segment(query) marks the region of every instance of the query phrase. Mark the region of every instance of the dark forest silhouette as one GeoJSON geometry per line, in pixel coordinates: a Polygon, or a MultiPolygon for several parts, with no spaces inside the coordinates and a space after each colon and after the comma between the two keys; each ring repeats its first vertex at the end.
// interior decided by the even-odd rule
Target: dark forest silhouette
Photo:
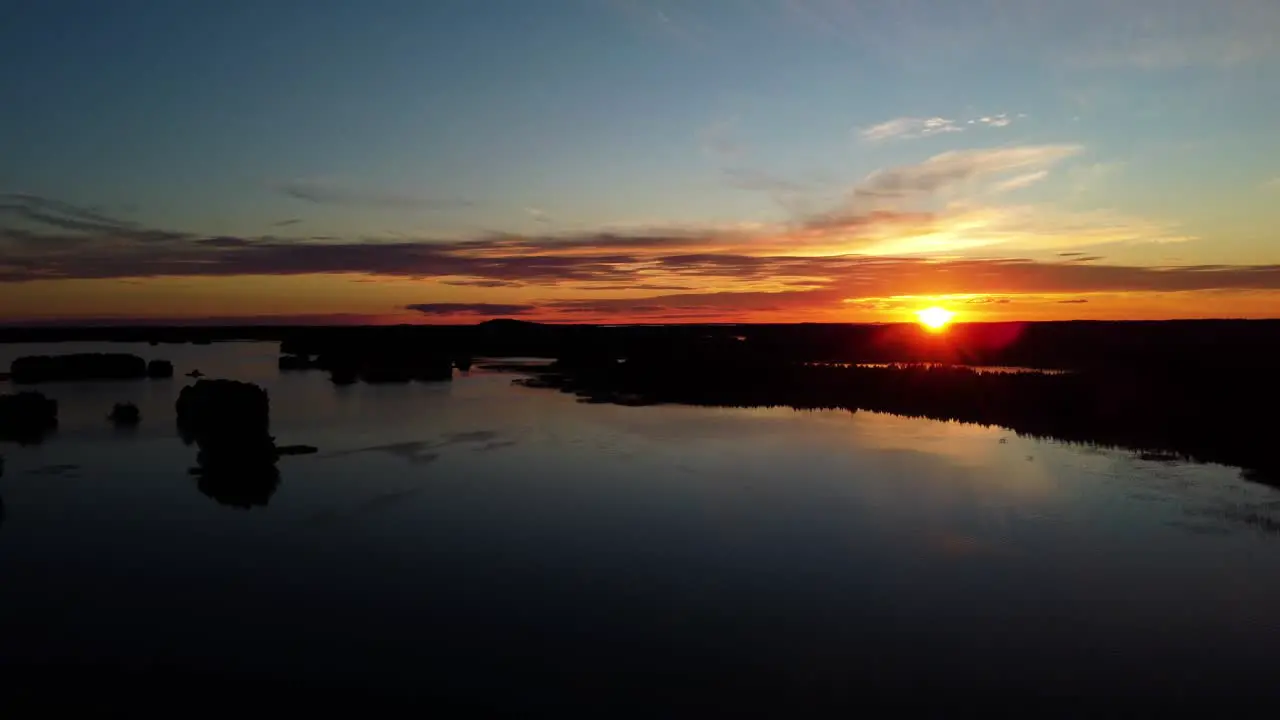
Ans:
{"type": "MultiPolygon", "coordinates": [[[[1018,433],[1243,467],[1250,479],[1280,484],[1280,466],[1270,446],[1274,410],[1280,403],[1280,381],[1273,370],[1280,353],[1280,321],[1077,322],[960,324],[932,334],[915,325],[704,325],[626,326],[552,325],[498,319],[470,326],[186,328],[25,328],[0,331],[0,341],[113,340],[164,343],[249,339],[281,341],[281,371],[325,370],[335,384],[449,380],[453,368],[470,368],[473,357],[537,357],[558,359],[529,383],[571,391],[591,401],[636,404],[663,402],[735,406],[767,405],[876,411],[1005,427],[1018,433]],[[1064,373],[981,374],[957,365],[997,365],[1060,370],[1064,373]],[[888,367],[859,367],[884,362],[888,367]]],[[[122,371],[133,377],[149,375],[140,357],[98,355],[93,364],[84,356],[74,361],[41,358],[27,363],[34,377],[65,376],[73,370],[100,377],[122,371]]],[[[47,427],[41,423],[16,423],[9,412],[9,428],[47,427]]],[[[269,448],[265,430],[250,445],[269,448]]]]}
{"type": "Polygon", "coordinates": [[[628,325],[622,326],[541,324],[515,320],[492,320],[475,325],[443,326],[315,327],[90,327],[84,328],[30,327],[0,328],[0,343],[24,342],[97,341],[183,343],[235,340],[280,341],[285,355],[317,357],[323,354],[352,361],[383,357],[402,358],[415,353],[455,357],[559,357],[592,351],[624,357],[638,351],[661,352],[663,348],[743,340],[757,352],[799,361],[860,362],[935,362],[976,365],[998,365],[1079,370],[1153,367],[1269,369],[1280,354],[1280,320],[1099,321],[959,323],[934,336],[911,324],[800,324],[628,325]]]}
{"type": "MultiPolygon", "coordinates": [[[[534,383],[572,391],[591,401],[630,404],[669,402],[711,405],[857,409],[1005,427],[1024,435],[1130,449],[1144,453],[1241,466],[1250,479],[1280,484],[1280,469],[1269,445],[1272,411],[1280,402],[1280,381],[1272,370],[1280,352],[1280,321],[1081,322],[961,324],[933,334],[915,325],[770,325],[556,326],[506,320],[461,327],[284,329],[283,352],[309,357],[364,347],[381,358],[403,349],[405,359],[432,353],[438,356],[524,356],[558,358],[534,383]],[[1066,371],[1061,373],[979,373],[958,365],[1019,367],[1066,371]],[[890,367],[857,367],[880,362],[890,367]]],[[[353,374],[334,380],[355,382],[353,374]]]]}
{"type": "Polygon", "coordinates": [[[1251,374],[1226,373],[1208,378],[1187,378],[1176,372],[1117,370],[1054,374],[1032,372],[988,373],[952,366],[839,367],[703,357],[679,359],[630,358],[624,361],[568,358],[544,367],[528,385],[562,389],[590,401],[623,404],[675,403],[718,406],[787,406],[797,408],[862,410],[1004,427],[1023,435],[1122,448],[1164,456],[1241,466],[1250,479],[1280,485],[1280,463],[1270,443],[1275,430],[1266,413],[1280,401],[1280,381],[1251,374]]]}

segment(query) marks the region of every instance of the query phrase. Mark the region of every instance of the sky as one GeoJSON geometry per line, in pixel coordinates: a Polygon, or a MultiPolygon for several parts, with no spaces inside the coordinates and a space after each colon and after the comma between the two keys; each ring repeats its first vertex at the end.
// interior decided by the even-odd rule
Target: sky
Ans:
{"type": "Polygon", "coordinates": [[[1280,3],[1273,0],[674,0],[201,0],[2,0],[0,30],[0,323],[99,321],[469,323],[500,316],[552,322],[893,322],[936,304],[969,321],[1280,316],[1280,3]]]}

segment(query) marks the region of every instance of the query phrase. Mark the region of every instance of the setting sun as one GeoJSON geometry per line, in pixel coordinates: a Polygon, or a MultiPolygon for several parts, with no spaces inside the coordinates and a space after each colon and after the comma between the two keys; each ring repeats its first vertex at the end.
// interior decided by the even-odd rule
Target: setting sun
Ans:
{"type": "Polygon", "coordinates": [[[955,313],[937,306],[918,311],[917,315],[919,322],[931,331],[941,331],[952,319],[955,313]]]}

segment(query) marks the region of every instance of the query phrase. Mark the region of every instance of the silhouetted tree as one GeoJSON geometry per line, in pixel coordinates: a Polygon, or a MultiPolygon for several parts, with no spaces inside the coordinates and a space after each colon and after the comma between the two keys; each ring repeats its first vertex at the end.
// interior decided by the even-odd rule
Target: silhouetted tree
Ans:
{"type": "Polygon", "coordinates": [[[279,456],[273,438],[269,433],[269,397],[266,391],[256,384],[227,380],[201,380],[182,389],[176,402],[179,430],[185,439],[194,440],[199,449],[197,459],[201,491],[215,498],[232,499],[228,504],[246,506],[265,503],[280,480],[275,465],[279,456]]]}
{"type": "Polygon", "coordinates": [[[63,381],[143,378],[147,376],[147,363],[140,357],[128,354],[85,353],[51,356],[26,356],[17,358],[11,363],[10,374],[13,382],[27,384],[56,381],[63,381]]]}
{"type": "Polygon", "coordinates": [[[285,354],[278,357],[278,369],[282,371],[290,371],[305,370],[314,366],[309,356],[305,355],[299,355],[285,354]]]}
{"type": "Polygon", "coordinates": [[[109,415],[109,420],[118,426],[130,426],[137,425],[140,421],[140,412],[138,407],[131,403],[116,403],[113,407],[109,415]]]}
{"type": "Polygon", "coordinates": [[[0,439],[15,441],[21,444],[36,444],[57,427],[58,405],[56,401],[38,392],[20,392],[20,393],[0,395],[0,439]]]}
{"type": "Polygon", "coordinates": [[[147,363],[147,376],[154,379],[172,378],[174,374],[174,369],[173,365],[170,361],[158,359],[154,359],[147,363]]]}

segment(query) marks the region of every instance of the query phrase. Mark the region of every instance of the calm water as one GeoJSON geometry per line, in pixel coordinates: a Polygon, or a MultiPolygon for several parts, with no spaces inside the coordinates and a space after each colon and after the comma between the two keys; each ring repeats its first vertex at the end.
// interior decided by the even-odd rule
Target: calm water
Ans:
{"type": "Polygon", "coordinates": [[[510,375],[477,371],[449,383],[334,388],[323,374],[277,374],[272,344],[231,343],[208,346],[57,345],[0,347],[0,365],[34,352],[119,351],[174,360],[179,375],[197,366],[210,376],[252,380],[269,388],[277,442],[317,444],[319,455],[281,459],[282,482],[266,507],[235,509],[204,495],[187,471],[196,455],[173,431],[172,403],[185,380],[42,385],[61,404],[61,430],[39,447],[2,446],[8,465],[0,484],[0,663],[262,671],[295,687],[369,687],[385,694],[431,690],[515,705],[580,698],[592,692],[775,699],[797,702],[872,683],[893,687],[1153,692],[1273,692],[1268,663],[1280,646],[1280,492],[1241,480],[1233,468],[1146,461],[1122,453],[1020,439],[1007,431],[866,413],[587,405],[559,393],[512,386],[510,375]],[[135,431],[116,431],[104,419],[113,401],[139,404],[144,422],[135,431]]]}

